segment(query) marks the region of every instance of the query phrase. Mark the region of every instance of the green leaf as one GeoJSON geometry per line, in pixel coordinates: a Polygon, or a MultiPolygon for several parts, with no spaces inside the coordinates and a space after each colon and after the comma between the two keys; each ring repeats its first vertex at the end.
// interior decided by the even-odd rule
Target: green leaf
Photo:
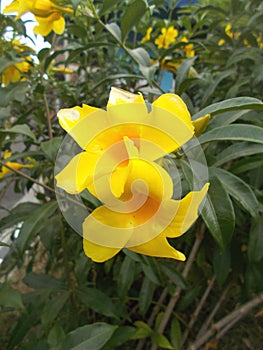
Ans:
{"type": "Polygon", "coordinates": [[[48,344],[52,347],[55,347],[61,343],[65,338],[65,333],[62,327],[57,323],[51,328],[51,329],[48,335],[47,342],[48,340],[48,344]]]}
{"type": "Polygon", "coordinates": [[[167,265],[163,264],[161,264],[161,269],[166,276],[177,286],[182,287],[180,288],[185,289],[186,287],[186,282],[182,275],[178,272],[174,266],[167,265]]]}
{"type": "Polygon", "coordinates": [[[171,333],[170,331],[171,342],[175,349],[175,350],[179,350],[181,349],[182,341],[182,334],[180,324],[177,318],[174,317],[171,324],[171,333]]]}
{"type": "Polygon", "coordinates": [[[10,245],[4,242],[0,241],[0,246],[6,247],[10,247],[10,245]]]}
{"type": "Polygon", "coordinates": [[[146,12],[147,8],[146,2],[143,0],[136,0],[128,6],[122,17],[121,23],[121,27],[122,39],[124,42],[126,38],[131,29],[139,22],[141,18],[144,14],[146,12]]]}
{"type": "Polygon", "coordinates": [[[135,334],[133,335],[132,339],[141,339],[150,336],[153,332],[153,331],[145,322],[141,321],[138,321],[134,322],[134,324],[137,328],[137,330],[135,334]]]}
{"type": "Polygon", "coordinates": [[[18,62],[20,62],[22,61],[18,59],[17,61],[11,60],[7,58],[1,57],[0,58],[0,73],[1,73],[7,68],[10,66],[11,66],[18,62]]]}
{"type": "Polygon", "coordinates": [[[128,51],[131,57],[141,66],[150,67],[152,66],[150,57],[147,51],[143,48],[139,48],[141,47],[133,49],[128,49],[128,51]]]}
{"type": "Polygon", "coordinates": [[[20,82],[16,83],[12,83],[6,87],[2,88],[1,86],[0,89],[0,106],[3,107],[7,106],[9,102],[14,101],[22,102],[24,101],[26,97],[26,93],[28,92],[29,88],[29,87],[28,83],[24,82],[20,82]]]}
{"type": "Polygon", "coordinates": [[[101,17],[103,15],[104,15],[107,11],[112,9],[114,5],[118,3],[118,0],[104,0],[101,5],[101,8],[99,12],[101,17]]]}
{"type": "Polygon", "coordinates": [[[23,282],[29,286],[31,288],[39,290],[51,290],[62,291],[66,289],[66,288],[65,284],[61,281],[58,280],[47,274],[39,274],[32,272],[28,273],[23,280],[23,282]]]}
{"type": "Polygon", "coordinates": [[[143,317],[146,314],[152,301],[153,295],[155,288],[155,284],[146,277],[145,277],[143,281],[139,295],[139,308],[142,315],[143,317]]]}
{"type": "Polygon", "coordinates": [[[176,73],[175,88],[175,93],[178,93],[180,96],[182,92],[180,88],[181,88],[182,83],[188,78],[188,75],[189,71],[193,64],[196,58],[197,57],[192,57],[194,58],[189,58],[183,61],[183,62],[178,68],[176,73]]]}
{"type": "Polygon", "coordinates": [[[71,0],[72,6],[74,10],[75,11],[76,11],[78,6],[81,2],[81,0],[71,0]]]}
{"type": "Polygon", "coordinates": [[[247,157],[235,162],[230,168],[230,171],[236,174],[240,174],[254,169],[257,169],[263,166],[263,161],[262,156],[250,156],[252,157],[247,157]]]}
{"type": "Polygon", "coordinates": [[[241,157],[245,157],[251,155],[263,153],[263,145],[261,144],[245,143],[247,142],[239,142],[241,143],[236,143],[228,147],[221,152],[219,154],[216,159],[215,163],[212,165],[216,166],[220,166],[234,159],[241,157]]]}
{"type": "Polygon", "coordinates": [[[11,307],[23,309],[24,307],[21,296],[20,292],[18,290],[14,289],[7,283],[2,283],[0,286],[0,305],[6,307],[11,307]]]}
{"type": "Polygon", "coordinates": [[[162,334],[156,332],[151,335],[151,336],[153,343],[164,349],[170,349],[174,350],[174,348],[170,343],[166,337],[162,334]]]}
{"type": "Polygon", "coordinates": [[[82,289],[84,288],[80,289],[77,289],[76,294],[79,300],[87,306],[96,312],[105,316],[118,318],[115,307],[112,301],[106,294],[99,290],[95,288],[88,288],[82,289]]]}
{"type": "Polygon", "coordinates": [[[237,140],[240,141],[263,143],[263,132],[262,128],[255,126],[251,125],[237,124],[228,125],[216,128],[201,135],[198,139],[201,145],[208,142],[212,142],[225,140],[230,141],[230,140],[235,141],[237,140]]]}
{"type": "Polygon", "coordinates": [[[113,23],[106,24],[105,26],[106,28],[115,39],[119,42],[121,42],[121,30],[117,23],[113,22],[113,23]]]}
{"type": "Polygon", "coordinates": [[[231,268],[231,257],[230,246],[226,247],[223,251],[217,246],[215,246],[213,257],[213,266],[216,278],[218,283],[220,287],[222,287],[228,276],[230,272],[231,268]]]}
{"type": "Polygon", "coordinates": [[[207,227],[214,238],[221,248],[225,248],[231,240],[234,231],[235,221],[235,215],[232,203],[227,192],[226,191],[219,180],[216,178],[210,178],[210,188],[203,207],[201,211],[201,215],[207,227]]]}
{"type": "Polygon", "coordinates": [[[116,349],[131,339],[133,339],[132,338],[136,332],[136,328],[135,327],[127,326],[119,326],[115,331],[112,336],[107,343],[103,346],[102,350],[111,350],[116,349]]]}
{"type": "Polygon", "coordinates": [[[118,284],[118,293],[121,298],[122,298],[127,295],[127,293],[130,287],[134,280],[135,263],[132,259],[127,256],[126,256],[123,261],[122,265],[121,266],[119,277],[117,282],[118,284]]]}
{"type": "Polygon", "coordinates": [[[255,195],[250,186],[240,178],[229,172],[223,169],[212,167],[209,170],[214,177],[215,175],[222,184],[228,193],[240,203],[245,210],[249,212],[253,216],[258,216],[258,210],[259,204],[255,195]]]}
{"type": "Polygon", "coordinates": [[[54,162],[56,158],[57,153],[62,141],[62,137],[60,135],[59,137],[55,137],[50,140],[43,142],[42,142],[40,146],[43,152],[47,155],[50,160],[54,162]]]}
{"type": "Polygon", "coordinates": [[[143,270],[145,274],[148,278],[150,280],[154,283],[158,285],[162,285],[163,282],[161,273],[160,268],[155,259],[155,258],[147,256],[143,256],[144,263],[141,265],[143,270]]]}
{"type": "Polygon", "coordinates": [[[15,133],[25,135],[29,137],[35,141],[36,141],[35,135],[32,132],[28,126],[29,125],[23,124],[19,124],[21,125],[16,125],[9,129],[0,129],[0,133],[15,133]]]}
{"type": "Polygon", "coordinates": [[[85,350],[89,349],[96,350],[100,350],[107,342],[110,339],[117,327],[106,323],[100,322],[92,324],[83,326],[76,329],[68,334],[63,342],[59,348],[59,350],[85,350]]]}
{"type": "Polygon", "coordinates": [[[70,297],[70,293],[71,292],[67,291],[62,294],[56,295],[53,299],[48,301],[48,303],[46,303],[44,308],[41,314],[41,320],[44,326],[47,327],[56,319],[59,313],[69,298],[70,297]]]}
{"type": "Polygon", "coordinates": [[[208,126],[207,131],[221,126],[230,124],[234,122],[238,119],[245,115],[249,115],[248,112],[249,111],[251,114],[251,110],[244,110],[239,111],[233,110],[235,111],[229,111],[214,115],[212,119],[209,122],[208,126]]]}
{"type": "Polygon", "coordinates": [[[25,220],[22,226],[18,237],[16,240],[16,245],[22,254],[23,253],[28,243],[33,237],[35,235],[46,225],[48,225],[48,220],[51,215],[56,211],[57,207],[57,202],[55,201],[51,201],[49,202],[44,204],[40,207],[33,211],[29,217],[25,220]]]}
{"type": "Polygon", "coordinates": [[[262,215],[258,217],[254,219],[253,219],[249,234],[248,251],[248,255],[249,261],[255,263],[261,261],[263,258],[263,217],[262,215]]]}
{"type": "Polygon", "coordinates": [[[246,109],[257,109],[262,110],[263,108],[263,103],[259,100],[255,98],[251,97],[238,97],[234,98],[228,99],[227,100],[213,104],[205,108],[192,116],[193,120],[198,119],[198,118],[203,116],[206,114],[216,115],[216,114],[231,110],[246,109]]]}

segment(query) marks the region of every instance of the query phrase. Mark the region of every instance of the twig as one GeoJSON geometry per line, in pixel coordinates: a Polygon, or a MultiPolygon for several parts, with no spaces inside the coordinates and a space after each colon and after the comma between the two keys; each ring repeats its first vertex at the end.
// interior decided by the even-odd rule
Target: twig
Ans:
{"type": "Polygon", "coordinates": [[[198,349],[205,343],[217,332],[219,332],[219,336],[220,336],[220,332],[218,331],[222,331],[224,333],[221,333],[221,337],[243,317],[248,313],[255,307],[262,303],[263,303],[263,292],[256,297],[243,305],[242,305],[237,309],[229,314],[213,325],[212,325],[210,329],[192,344],[188,347],[188,350],[196,350],[198,349]],[[230,325],[229,327],[227,326],[230,325]]]}
{"type": "Polygon", "coordinates": [[[197,335],[197,339],[203,335],[207,330],[214,317],[216,314],[222,303],[226,297],[230,288],[231,285],[230,282],[224,290],[221,296],[216,304],[214,308],[209,315],[203,324],[197,335]]]}
{"type": "MultiPolygon", "coordinates": [[[[177,286],[177,287],[174,294],[172,295],[159,326],[157,330],[157,332],[162,334],[164,331],[169,321],[175,306],[177,303],[181,294],[182,290],[181,286],[177,286]]],[[[204,226],[203,222],[199,233],[197,234],[196,239],[185,267],[181,275],[186,279],[188,275],[193,263],[200,246],[203,239],[203,237],[205,229],[205,224],[204,226]]],[[[153,344],[151,348],[151,350],[157,350],[157,345],[153,344]]]]}
{"type": "Polygon", "coordinates": [[[215,277],[214,275],[212,279],[210,282],[207,287],[205,292],[202,297],[198,305],[193,314],[188,326],[183,335],[182,344],[182,346],[185,342],[188,336],[191,329],[192,329],[195,322],[205,302],[211,291],[215,281],[215,277]]]}

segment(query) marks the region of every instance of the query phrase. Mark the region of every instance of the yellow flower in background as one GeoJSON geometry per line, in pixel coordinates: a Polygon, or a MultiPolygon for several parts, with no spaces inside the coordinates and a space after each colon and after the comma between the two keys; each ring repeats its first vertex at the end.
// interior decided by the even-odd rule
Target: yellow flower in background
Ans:
{"type": "Polygon", "coordinates": [[[39,25],[34,28],[34,32],[43,36],[47,35],[53,30],[57,34],[63,34],[65,27],[65,21],[62,15],[64,13],[72,14],[73,10],[70,8],[58,6],[57,4],[51,1],[47,0],[14,0],[12,3],[4,8],[3,13],[8,13],[17,12],[17,16],[16,19],[20,18],[24,13],[30,12],[34,14],[37,21],[38,21],[39,25]]]}
{"type": "MultiPolygon", "coordinates": [[[[23,164],[15,162],[9,161],[4,162],[9,166],[16,170],[18,170],[22,168],[32,168],[33,166],[33,164],[23,164]]],[[[7,174],[12,173],[12,171],[6,167],[2,165],[2,169],[0,171],[0,179],[4,178],[7,174]]],[[[4,161],[12,156],[12,152],[8,151],[5,151],[3,157],[4,161]]]]}
{"type": "MultiPolygon", "coordinates": [[[[190,58],[195,56],[194,46],[191,42],[190,44],[183,46],[183,50],[185,51],[186,57],[190,58]]],[[[184,37],[180,40],[182,41],[180,42],[187,43],[190,41],[185,37],[184,37]]]]}
{"type": "Polygon", "coordinates": [[[141,43],[144,43],[150,40],[151,39],[151,35],[153,28],[151,27],[149,27],[146,32],[145,36],[142,38],[141,43]]]}
{"type": "MultiPolygon", "coordinates": [[[[240,35],[240,32],[233,32],[233,29],[231,24],[227,24],[225,28],[225,32],[228,37],[233,40],[234,39],[238,39],[240,35]]],[[[225,40],[224,39],[220,39],[218,43],[219,46],[221,46],[225,44],[225,40]]]]}
{"type": "Polygon", "coordinates": [[[171,25],[168,29],[166,28],[162,28],[161,31],[162,35],[161,33],[155,40],[155,44],[159,47],[157,48],[167,48],[176,41],[176,37],[178,36],[178,31],[172,26],[171,25]]]}
{"type": "Polygon", "coordinates": [[[208,183],[199,191],[192,191],[181,200],[173,200],[173,183],[168,173],[154,161],[179,148],[194,135],[194,127],[188,109],[179,96],[172,94],[165,94],[159,97],[152,105],[150,112],[141,95],[133,94],[116,88],[112,88],[107,106],[107,111],[85,105],[59,111],[58,116],[60,124],[77,142],[84,151],[76,155],[55,177],[58,187],[71,194],[77,194],[87,189],[103,203],[86,218],[83,224],[83,244],[86,255],[96,262],[103,262],[115,255],[124,247],[145,255],[174,258],[181,260],[185,259],[184,255],[169,245],[167,238],[180,236],[191,226],[198,216],[198,208],[204,198],[208,188],[208,183]]]}
{"type": "MultiPolygon", "coordinates": [[[[17,63],[11,65],[1,72],[1,82],[6,86],[12,83],[25,80],[24,73],[27,73],[32,67],[32,63],[31,65],[32,60],[30,56],[25,56],[27,57],[21,57],[17,58],[17,63]]],[[[30,51],[32,52],[33,50],[27,46],[23,44],[19,42],[19,40],[16,39],[12,40],[12,45],[13,49],[17,51],[18,55],[25,51],[30,51]]]]}

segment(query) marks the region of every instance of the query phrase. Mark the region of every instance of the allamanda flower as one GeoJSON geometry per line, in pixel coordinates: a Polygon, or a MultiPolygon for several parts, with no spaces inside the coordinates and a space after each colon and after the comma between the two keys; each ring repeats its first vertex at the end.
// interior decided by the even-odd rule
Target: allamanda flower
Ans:
{"type": "Polygon", "coordinates": [[[172,201],[172,181],[168,174],[153,161],[179,148],[193,136],[194,128],[187,108],[178,95],[166,94],[157,99],[149,113],[142,96],[112,88],[106,111],[85,105],[81,108],[77,107],[61,110],[58,114],[60,124],[78,143],[85,151],[76,155],[60,173],[56,175],[57,186],[72,194],[81,192],[86,188],[105,204],[90,214],[83,224],[84,247],[85,253],[95,261],[106,261],[124,247],[146,254],[156,256],[171,257],[183,260],[184,256],[180,253],[175,251],[168,243],[166,237],[175,237],[185,232],[197,217],[197,210],[206,193],[208,184],[200,191],[190,193],[181,201],[172,201]]]}
{"type": "Polygon", "coordinates": [[[158,47],[159,48],[167,48],[176,41],[176,37],[178,36],[178,31],[172,26],[171,25],[168,29],[164,27],[164,28],[161,29],[161,34],[155,39],[155,43],[158,47]]]}
{"type": "MultiPolygon", "coordinates": [[[[11,167],[15,169],[16,170],[18,170],[22,168],[32,168],[33,166],[33,164],[23,164],[15,162],[9,161],[8,160],[4,163],[11,167]]],[[[4,178],[7,174],[11,173],[12,171],[6,167],[2,165],[2,169],[0,171],[0,179],[4,178]]],[[[10,151],[5,151],[3,157],[4,161],[12,156],[12,152],[10,151]]]]}
{"type": "Polygon", "coordinates": [[[70,8],[58,6],[57,4],[49,0],[14,0],[12,3],[4,8],[3,13],[8,13],[17,12],[17,16],[16,19],[20,18],[24,13],[30,12],[34,14],[37,21],[38,21],[39,25],[34,28],[34,32],[43,36],[48,35],[53,29],[56,34],[63,34],[65,27],[65,21],[62,15],[64,13],[72,14],[73,10],[70,8]]]}
{"type": "Polygon", "coordinates": [[[144,43],[150,40],[151,39],[151,35],[153,28],[151,27],[149,27],[146,32],[145,36],[142,38],[141,43],[144,43]]]}

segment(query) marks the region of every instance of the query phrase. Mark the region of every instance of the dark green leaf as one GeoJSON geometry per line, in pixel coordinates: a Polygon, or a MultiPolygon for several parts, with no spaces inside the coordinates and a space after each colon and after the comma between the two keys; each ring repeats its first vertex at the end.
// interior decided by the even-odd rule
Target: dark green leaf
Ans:
{"type": "Polygon", "coordinates": [[[151,335],[151,336],[153,343],[164,349],[170,349],[174,350],[174,348],[170,343],[166,337],[162,334],[156,332],[151,335]]]}
{"type": "Polygon", "coordinates": [[[148,278],[150,280],[154,283],[158,285],[162,285],[163,282],[161,273],[160,268],[155,259],[155,258],[150,257],[146,256],[143,256],[144,264],[142,264],[142,268],[145,274],[148,278]]]}
{"type": "Polygon", "coordinates": [[[133,335],[132,339],[141,339],[150,336],[153,332],[153,331],[145,322],[141,321],[137,321],[133,324],[137,327],[136,333],[133,335]]]}
{"type": "Polygon", "coordinates": [[[59,313],[69,298],[71,293],[67,291],[62,294],[57,295],[51,300],[47,303],[46,303],[44,308],[41,314],[41,320],[44,326],[47,327],[56,319],[59,313]]]}
{"type": "Polygon", "coordinates": [[[100,322],[92,324],[83,326],[76,329],[68,334],[62,344],[59,348],[59,350],[89,350],[87,349],[98,350],[102,348],[112,336],[117,327],[106,323],[100,322]]]}
{"type": "Polygon", "coordinates": [[[50,140],[43,142],[42,142],[40,146],[43,151],[48,157],[50,160],[54,162],[56,158],[57,153],[62,141],[62,137],[55,137],[50,140]]]}
{"type": "Polygon", "coordinates": [[[255,218],[252,222],[251,228],[249,234],[248,253],[248,257],[250,261],[251,262],[259,262],[263,257],[263,216],[258,216],[260,217],[255,218]]]}
{"type": "Polygon", "coordinates": [[[118,0],[104,0],[101,5],[101,8],[99,12],[100,12],[100,16],[104,15],[108,10],[112,10],[113,6],[118,3],[118,0]]]}
{"type": "Polygon", "coordinates": [[[170,331],[171,342],[175,349],[175,350],[179,350],[181,349],[182,341],[182,334],[180,324],[177,318],[174,317],[171,324],[171,333],[170,331]]]}
{"type": "Polygon", "coordinates": [[[119,326],[115,331],[112,336],[107,343],[103,346],[102,350],[111,350],[116,349],[131,339],[134,335],[136,331],[136,328],[129,326],[119,326]]]}
{"type": "Polygon", "coordinates": [[[0,241],[0,246],[6,247],[10,247],[10,245],[4,242],[0,241]]]}
{"type": "Polygon", "coordinates": [[[23,82],[18,82],[20,83],[13,83],[8,86],[4,88],[0,87],[0,106],[4,107],[7,106],[10,101],[17,101],[22,102],[24,101],[26,97],[26,93],[27,93],[29,89],[29,85],[27,83],[23,82]]]}
{"type": "Polygon", "coordinates": [[[201,215],[207,227],[212,235],[216,241],[222,248],[226,246],[231,240],[234,231],[235,223],[235,215],[232,203],[227,192],[226,191],[219,180],[216,178],[211,178],[209,191],[205,202],[201,212],[201,215]]]}
{"type": "Polygon", "coordinates": [[[213,104],[205,108],[199,112],[193,115],[193,120],[197,119],[207,114],[211,114],[212,116],[229,110],[246,109],[258,109],[262,110],[263,108],[263,103],[259,100],[255,98],[251,97],[237,97],[235,98],[229,99],[224,101],[213,104]]]}
{"type": "Polygon", "coordinates": [[[9,129],[0,129],[0,133],[13,133],[25,135],[29,137],[35,141],[36,141],[35,135],[32,132],[28,126],[29,125],[23,124],[19,125],[16,125],[9,129]]]}
{"type": "Polygon", "coordinates": [[[176,286],[180,286],[180,288],[185,289],[186,287],[186,282],[184,278],[182,276],[176,269],[176,268],[170,265],[161,264],[161,269],[164,273],[176,286]]]}
{"type": "Polygon", "coordinates": [[[155,284],[146,277],[145,277],[143,281],[139,295],[139,308],[142,315],[143,315],[144,317],[147,312],[152,301],[153,295],[155,288],[155,284]]]}
{"type": "Polygon", "coordinates": [[[116,313],[115,307],[111,300],[106,294],[99,290],[95,288],[84,288],[86,289],[77,290],[77,296],[80,301],[93,310],[98,313],[109,317],[118,317],[116,313]]]}
{"type": "Polygon", "coordinates": [[[106,28],[117,41],[120,42],[121,40],[121,32],[120,28],[117,23],[109,23],[111,24],[106,24],[106,28]]]}
{"type": "Polygon", "coordinates": [[[46,203],[32,212],[30,216],[25,220],[23,224],[18,237],[16,240],[16,245],[18,249],[19,249],[21,253],[25,250],[28,243],[33,236],[38,232],[46,225],[48,225],[48,220],[50,216],[54,213],[57,208],[57,203],[56,201],[53,201],[46,203]]]}
{"type": "Polygon", "coordinates": [[[44,289],[51,290],[62,291],[66,289],[64,283],[46,274],[39,274],[32,272],[28,274],[27,274],[24,279],[24,283],[28,285],[30,288],[37,289],[44,289]]]}
{"type": "Polygon", "coordinates": [[[136,0],[128,6],[124,13],[122,17],[121,26],[122,39],[124,42],[126,38],[131,29],[139,22],[142,16],[143,16],[147,9],[146,2],[143,0],[136,0]]]}
{"type": "Polygon", "coordinates": [[[130,49],[128,50],[131,57],[141,66],[150,67],[152,66],[150,57],[148,53],[145,49],[138,47],[140,48],[130,49]]]}
{"type": "Polygon", "coordinates": [[[226,247],[223,251],[217,246],[215,246],[213,257],[213,266],[216,278],[218,283],[221,288],[222,286],[226,280],[230,272],[231,266],[231,257],[230,246],[226,247]]]}
{"type": "Polygon", "coordinates": [[[54,347],[60,344],[65,338],[65,334],[61,326],[57,323],[51,328],[51,329],[48,335],[48,340],[47,338],[48,344],[52,347],[54,347]]]}
{"type": "Polygon", "coordinates": [[[175,93],[178,93],[180,96],[182,92],[180,88],[182,84],[188,77],[188,75],[189,71],[193,64],[196,58],[197,57],[192,57],[194,58],[189,58],[183,61],[183,62],[178,68],[176,74],[175,89],[175,93]]]}
{"type": "Polygon", "coordinates": [[[7,283],[2,283],[0,286],[0,305],[5,307],[24,308],[23,301],[22,303],[21,293],[17,290],[13,288],[7,283]]]}
{"type": "Polygon", "coordinates": [[[256,216],[258,213],[258,208],[259,204],[255,195],[250,186],[240,178],[229,172],[223,169],[212,167],[211,166],[210,171],[212,175],[217,177],[224,187],[228,193],[238,201],[246,211],[248,211],[252,216],[256,216]]]}
{"type": "Polygon", "coordinates": [[[127,256],[126,256],[121,266],[120,272],[118,280],[118,292],[119,296],[123,298],[127,293],[134,279],[135,263],[132,259],[127,256]]]}

